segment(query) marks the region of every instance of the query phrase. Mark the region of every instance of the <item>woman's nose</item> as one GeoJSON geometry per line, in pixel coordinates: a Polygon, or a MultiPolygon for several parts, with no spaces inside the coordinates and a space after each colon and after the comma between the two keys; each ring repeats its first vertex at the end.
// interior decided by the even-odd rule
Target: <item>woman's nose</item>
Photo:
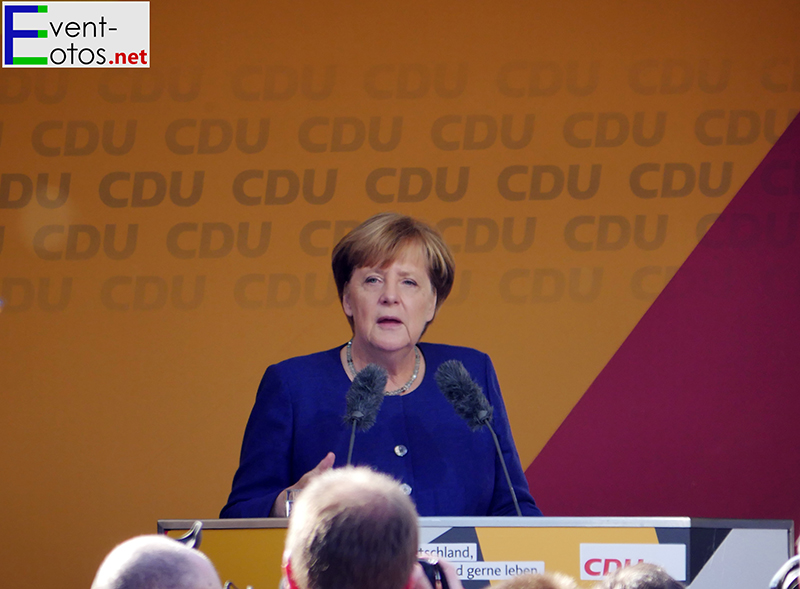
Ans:
{"type": "Polygon", "coordinates": [[[381,295],[381,302],[387,304],[394,303],[397,299],[397,291],[395,286],[387,281],[384,285],[381,295]]]}

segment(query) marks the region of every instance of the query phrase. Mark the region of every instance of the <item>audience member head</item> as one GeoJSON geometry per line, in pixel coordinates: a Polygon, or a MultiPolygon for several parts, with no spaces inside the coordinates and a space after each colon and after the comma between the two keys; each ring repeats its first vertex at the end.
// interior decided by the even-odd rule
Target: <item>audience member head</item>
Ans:
{"type": "Polygon", "coordinates": [[[98,570],[90,589],[221,589],[221,584],[216,571],[210,560],[203,554],[165,536],[149,535],[133,538],[117,546],[108,554],[98,570]]]}
{"type": "Polygon", "coordinates": [[[328,471],[314,479],[301,493],[292,510],[284,555],[284,566],[290,586],[299,589],[402,589],[410,582],[417,556],[418,544],[418,524],[415,506],[392,478],[365,468],[348,467],[328,471]]]}
{"type": "Polygon", "coordinates": [[[544,573],[540,574],[524,574],[515,576],[492,587],[492,589],[577,589],[577,585],[574,579],[566,575],[559,573],[544,573]]]}
{"type": "Polygon", "coordinates": [[[656,565],[648,563],[637,564],[617,569],[596,586],[596,589],[684,589],[683,585],[674,579],[662,568],[656,565]]]}

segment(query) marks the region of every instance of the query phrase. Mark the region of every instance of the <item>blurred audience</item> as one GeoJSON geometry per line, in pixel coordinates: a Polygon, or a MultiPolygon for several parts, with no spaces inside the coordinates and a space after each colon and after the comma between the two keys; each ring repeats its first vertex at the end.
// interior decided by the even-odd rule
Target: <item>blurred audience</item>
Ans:
{"type": "Polygon", "coordinates": [[[203,554],[165,536],[155,535],[148,535],[133,538],[115,547],[106,557],[96,573],[91,589],[221,589],[220,579],[211,561],[203,554]]]}
{"type": "Polygon", "coordinates": [[[347,467],[328,471],[315,478],[302,492],[292,508],[283,559],[285,580],[292,589],[403,589],[421,574],[417,563],[418,535],[417,512],[412,502],[395,480],[366,468],[347,467]]]}
{"type": "Polygon", "coordinates": [[[541,574],[527,574],[519,575],[493,586],[492,589],[577,589],[577,585],[574,579],[566,575],[559,573],[545,573],[541,574]]]}
{"type": "Polygon", "coordinates": [[[685,589],[683,585],[670,576],[664,569],[656,565],[648,563],[641,563],[620,568],[608,575],[603,581],[596,585],[594,589],[685,589]]]}

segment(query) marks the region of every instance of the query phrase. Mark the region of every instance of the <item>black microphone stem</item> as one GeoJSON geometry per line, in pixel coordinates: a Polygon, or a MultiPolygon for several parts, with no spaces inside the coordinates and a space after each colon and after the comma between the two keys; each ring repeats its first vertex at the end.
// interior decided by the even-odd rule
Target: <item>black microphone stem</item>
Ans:
{"type": "Polygon", "coordinates": [[[357,422],[359,421],[355,419],[353,421],[352,428],[347,459],[347,466],[351,466],[351,462],[354,445],[357,422]]]}
{"type": "Polygon", "coordinates": [[[522,517],[521,511],[513,485],[504,459],[502,455],[502,451],[496,434],[491,424],[487,421],[486,423],[491,433],[498,453],[500,457],[500,460],[511,495],[516,510],[517,516],[522,517]]]}

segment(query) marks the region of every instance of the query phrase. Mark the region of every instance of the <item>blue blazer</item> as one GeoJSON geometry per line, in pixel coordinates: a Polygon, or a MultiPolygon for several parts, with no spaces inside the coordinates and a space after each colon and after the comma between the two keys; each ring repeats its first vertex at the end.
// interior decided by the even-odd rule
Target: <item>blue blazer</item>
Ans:
{"type": "MultiPolygon", "coordinates": [[[[461,361],[476,382],[480,384],[494,409],[493,426],[498,436],[523,515],[530,516],[542,515],[531,496],[513,440],[494,368],[488,355],[469,348],[419,343],[426,362],[426,372],[419,387],[407,395],[385,397],[375,424],[369,431],[356,433],[352,462],[356,465],[367,465],[392,476],[408,487],[420,516],[496,516],[515,515],[514,505],[488,428],[473,433],[440,392],[434,380],[434,374],[442,362],[453,359],[461,361]]],[[[346,406],[345,397],[351,383],[341,364],[338,347],[330,350],[287,360],[268,368],[261,382],[244,435],[239,467],[235,475],[229,500],[219,516],[224,518],[267,517],[278,494],[316,466],[330,450],[336,454],[335,468],[346,463],[351,427],[343,423],[346,406]]]]}

